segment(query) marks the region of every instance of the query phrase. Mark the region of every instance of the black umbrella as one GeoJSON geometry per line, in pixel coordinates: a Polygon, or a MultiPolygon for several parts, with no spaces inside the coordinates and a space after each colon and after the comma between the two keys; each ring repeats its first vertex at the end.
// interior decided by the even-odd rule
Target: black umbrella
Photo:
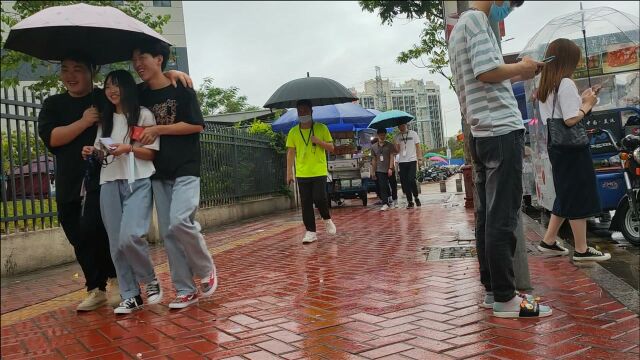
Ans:
{"type": "Polygon", "coordinates": [[[132,53],[135,47],[148,40],[162,41],[170,45],[166,39],[143,23],[127,15],[118,9],[111,7],[76,4],[75,5],[51,7],[44,9],[20,22],[11,28],[4,48],[21,52],[43,60],[55,60],[60,61],[71,55],[81,55],[86,57],[96,65],[102,65],[131,59],[132,53]]]}
{"type": "Polygon", "coordinates": [[[294,80],[288,82],[279,87],[269,99],[264,106],[266,108],[292,108],[296,106],[296,102],[300,100],[310,100],[314,106],[338,104],[359,100],[348,89],[339,83],[331,79],[320,77],[310,77],[307,73],[307,77],[294,80]]]}

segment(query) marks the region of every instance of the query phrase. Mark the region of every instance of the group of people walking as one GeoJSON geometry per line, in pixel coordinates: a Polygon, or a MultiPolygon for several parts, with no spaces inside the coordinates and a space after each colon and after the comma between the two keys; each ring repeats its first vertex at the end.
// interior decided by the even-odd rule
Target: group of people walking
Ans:
{"type": "Polygon", "coordinates": [[[68,56],[61,64],[60,76],[67,92],[46,98],[39,116],[39,134],[50,151],[57,156],[56,178],[59,219],[85,276],[88,295],[76,308],[80,311],[91,311],[106,304],[113,305],[115,314],[126,314],[142,308],[144,302],[141,289],[142,284],[147,305],[162,302],[163,290],[155,272],[146,237],[151,220],[154,198],[157,210],[159,230],[167,253],[172,281],[178,296],[169,304],[169,308],[183,308],[213,294],[217,287],[216,269],[194,216],[199,204],[200,178],[200,150],[199,133],[203,130],[204,122],[195,92],[186,86],[190,79],[183,73],[174,71],[162,73],[169,59],[170,49],[166,42],[149,41],[132,52],[132,65],[143,82],[137,85],[132,75],[126,70],[112,71],[106,76],[103,89],[92,87],[96,69],[90,59],[78,54],[68,56]],[[110,296],[105,292],[110,282],[110,296]]]}

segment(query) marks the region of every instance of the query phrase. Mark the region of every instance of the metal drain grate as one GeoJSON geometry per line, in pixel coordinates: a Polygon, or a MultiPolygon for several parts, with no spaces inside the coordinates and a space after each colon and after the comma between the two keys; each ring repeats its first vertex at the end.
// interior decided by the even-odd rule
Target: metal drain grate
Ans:
{"type": "Polygon", "coordinates": [[[434,261],[449,260],[469,258],[476,258],[476,250],[475,246],[453,246],[451,247],[423,247],[422,250],[425,256],[427,261],[434,261]]]}

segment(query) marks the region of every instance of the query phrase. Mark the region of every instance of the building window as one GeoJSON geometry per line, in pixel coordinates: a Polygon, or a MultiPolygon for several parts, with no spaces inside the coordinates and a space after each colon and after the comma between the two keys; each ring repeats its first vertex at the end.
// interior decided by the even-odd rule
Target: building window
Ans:
{"type": "Polygon", "coordinates": [[[154,0],[153,2],[153,6],[156,7],[171,7],[171,1],[169,0],[164,0],[158,1],[154,0]]]}

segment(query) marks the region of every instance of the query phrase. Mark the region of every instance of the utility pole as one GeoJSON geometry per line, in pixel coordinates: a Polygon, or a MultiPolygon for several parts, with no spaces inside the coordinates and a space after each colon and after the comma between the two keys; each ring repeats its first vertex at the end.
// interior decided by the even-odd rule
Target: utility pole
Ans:
{"type": "Polygon", "coordinates": [[[386,95],[384,91],[383,86],[381,74],[381,70],[379,66],[375,66],[376,78],[375,76],[376,84],[376,97],[378,105],[378,110],[381,111],[385,111],[387,110],[386,103],[386,95]]]}

